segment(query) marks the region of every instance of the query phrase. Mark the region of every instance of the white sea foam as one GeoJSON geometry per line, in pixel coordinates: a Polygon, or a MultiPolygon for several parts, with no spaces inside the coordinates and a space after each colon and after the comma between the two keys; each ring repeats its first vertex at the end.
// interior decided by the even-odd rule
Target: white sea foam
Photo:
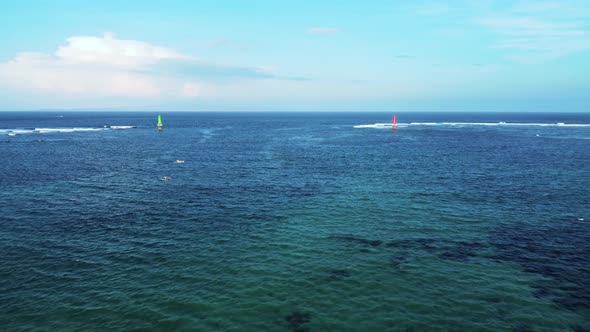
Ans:
{"type": "Polygon", "coordinates": [[[134,126],[105,126],[103,127],[82,127],[60,128],[25,128],[27,129],[20,128],[0,129],[0,135],[5,134],[5,135],[14,136],[17,134],[30,134],[61,133],[84,132],[88,132],[110,130],[121,130],[126,129],[137,128],[134,126]]]}
{"type": "Polygon", "coordinates": [[[116,130],[129,129],[136,128],[136,126],[105,126],[105,128],[116,129],[116,130]]]}
{"type": "MultiPolygon", "coordinates": [[[[566,123],[520,123],[498,122],[412,122],[410,123],[398,123],[396,127],[419,126],[528,126],[551,127],[590,127],[590,124],[566,123]]],[[[355,128],[391,128],[393,124],[389,123],[376,123],[374,124],[358,125],[352,126],[355,128]]]]}
{"type": "Polygon", "coordinates": [[[393,125],[390,123],[374,123],[376,124],[359,125],[355,125],[354,128],[389,128],[393,125]]]}
{"type": "Polygon", "coordinates": [[[76,127],[72,128],[35,128],[34,132],[43,133],[48,133],[57,132],[64,133],[77,132],[92,131],[96,131],[105,130],[105,128],[89,128],[79,127],[76,127]]]}

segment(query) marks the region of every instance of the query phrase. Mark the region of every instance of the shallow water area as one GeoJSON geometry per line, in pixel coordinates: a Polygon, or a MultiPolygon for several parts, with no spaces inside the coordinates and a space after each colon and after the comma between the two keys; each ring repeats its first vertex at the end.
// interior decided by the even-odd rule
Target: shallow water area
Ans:
{"type": "Polygon", "coordinates": [[[0,325],[6,330],[126,330],[139,329],[225,331],[391,331],[420,330],[487,331],[581,331],[590,329],[590,196],[589,150],[590,116],[583,114],[398,114],[398,129],[354,126],[384,123],[392,115],[373,113],[163,113],[164,131],[156,131],[154,113],[10,113],[0,113],[0,171],[6,176],[0,177],[0,325]]]}

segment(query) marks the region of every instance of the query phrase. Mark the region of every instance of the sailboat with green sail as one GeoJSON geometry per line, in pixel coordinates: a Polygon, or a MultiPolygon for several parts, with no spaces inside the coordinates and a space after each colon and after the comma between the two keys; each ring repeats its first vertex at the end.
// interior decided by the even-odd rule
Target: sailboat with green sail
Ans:
{"type": "Polygon", "coordinates": [[[162,117],[161,115],[158,115],[158,120],[157,127],[159,131],[162,131],[163,130],[162,117]]]}

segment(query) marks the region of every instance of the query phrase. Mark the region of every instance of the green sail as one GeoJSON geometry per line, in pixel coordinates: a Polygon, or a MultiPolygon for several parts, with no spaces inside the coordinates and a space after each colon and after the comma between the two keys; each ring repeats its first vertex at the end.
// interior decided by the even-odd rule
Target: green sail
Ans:
{"type": "Polygon", "coordinates": [[[161,115],[158,115],[158,126],[162,126],[162,119],[161,115]]]}

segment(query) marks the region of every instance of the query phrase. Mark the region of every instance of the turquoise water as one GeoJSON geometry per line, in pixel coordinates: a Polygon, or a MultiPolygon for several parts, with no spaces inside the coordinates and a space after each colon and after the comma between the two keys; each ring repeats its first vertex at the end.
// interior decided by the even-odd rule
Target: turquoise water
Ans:
{"type": "Polygon", "coordinates": [[[139,113],[0,113],[1,188],[0,202],[0,325],[5,330],[106,330],[295,331],[582,331],[590,329],[590,172],[590,127],[542,126],[538,123],[590,123],[590,116],[577,114],[398,114],[398,122],[520,122],[525,126],[443,125],[401,126],[396,130],[352,126],[388,121],[388,114],[248,114],[180,113],[164,114],[164,132],[155,131],[155,115],[139,113]],[[125,124],[136,128],[113,130],[39,132],[32,128],[97,128],[125,124]]]}

